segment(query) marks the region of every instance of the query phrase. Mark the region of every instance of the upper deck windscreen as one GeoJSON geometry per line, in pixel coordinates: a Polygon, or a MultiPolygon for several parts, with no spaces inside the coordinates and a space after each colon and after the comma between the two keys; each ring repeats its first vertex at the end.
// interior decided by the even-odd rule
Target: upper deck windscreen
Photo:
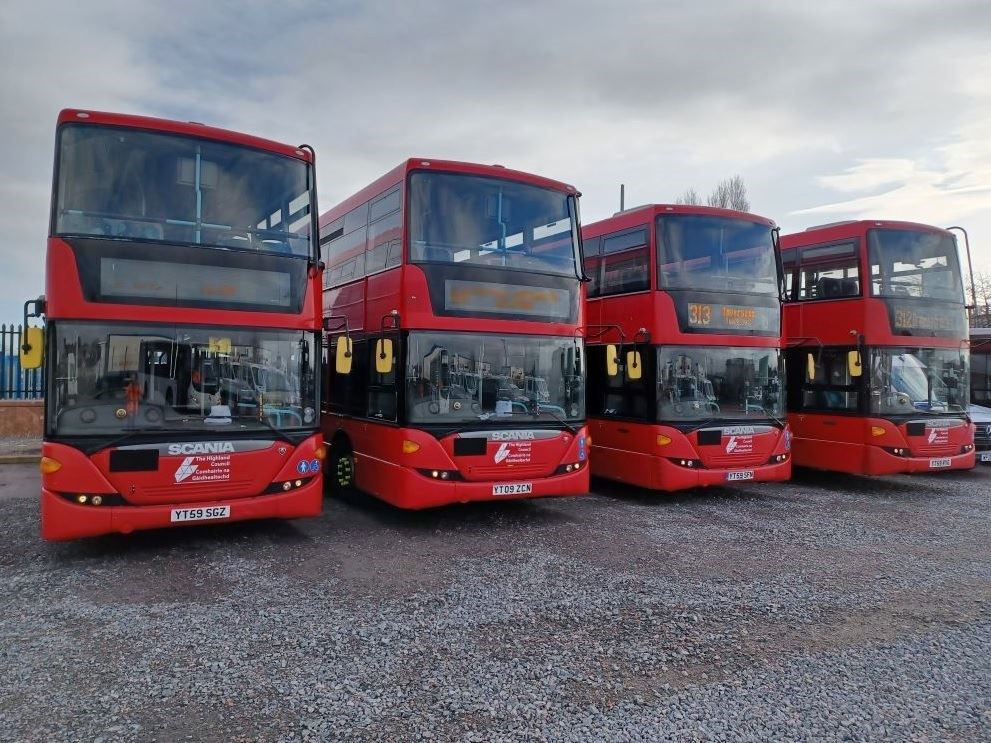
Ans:
{"type": "Polygon", "coordinates": [[[72,124],[61,128],[58,147],[56,201],[53,229],[55,234],[153,241],[252,250],[305,257],[310,256],[310,166],[301,160],[242,146],[189,137],[115,127],[72,124]]]}
{"type": "Polygon", "coordinates": [[[467,266],[488,266],[575,277],[577,273],[576,218],[573,199],[565,192],[502,179],[450,173],[414,172],[409,180],[409,245],[411,261],[417,263],[440,263],[467,266]]]}
{"type": "Polygon", "coordinates": [[[693,290],[758,294],[776,296],[778,291],[777,272],[771,229],[767,224],[716,215],[673,214],[657,217],[658,286],[663,290],[689,289],[693,290]]]}
{"type": "Polygon", "coordinates": [[[956,243],[950,235],[936,232],[884,229],[875,229],[869,231],[869,247],[872,295],[884,297],[915,297],[960,302],[964,301],[961,275],[957,255],[956,243]]]}

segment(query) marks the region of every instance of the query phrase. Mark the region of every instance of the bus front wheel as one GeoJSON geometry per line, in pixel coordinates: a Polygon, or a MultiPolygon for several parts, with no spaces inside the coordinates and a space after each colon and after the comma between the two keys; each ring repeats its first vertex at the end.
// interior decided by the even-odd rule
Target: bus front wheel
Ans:
{"type": "Polygon", "coordinates": [[[331,494],[337,496],[347,494],[353,491],[355,478],[354,455],[350,448],[340,441],[333,446],[330,456],[329,466],[326,472],[328,478],[331,494]]]}

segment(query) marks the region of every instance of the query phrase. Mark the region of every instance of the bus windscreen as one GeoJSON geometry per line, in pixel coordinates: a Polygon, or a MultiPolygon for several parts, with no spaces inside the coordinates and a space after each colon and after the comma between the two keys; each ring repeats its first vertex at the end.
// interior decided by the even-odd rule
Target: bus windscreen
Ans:
{"type": "Polygon", "coordinates": [[[311,166],[299,159],[204,139],[123,128],[87,125],[65,125],[59,133],[54,234],[199,245],[309,257],[311,166]]]}

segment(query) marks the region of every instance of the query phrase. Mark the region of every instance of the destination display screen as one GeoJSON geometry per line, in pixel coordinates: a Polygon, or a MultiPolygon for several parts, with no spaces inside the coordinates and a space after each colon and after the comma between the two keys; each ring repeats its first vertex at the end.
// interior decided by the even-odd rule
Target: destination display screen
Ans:
{"type": "Polygon", "coordinates": [[[515,316],[549,318],[566,321],[571,317],[571,295],[568,291],[552,287],[518,286],[486,282],[448,279],[445,283],[445,299],[444,306],[447,311],[511,315],[515,316]]]}
{"type": "Polygon", "coordinates": [[[743,333],[763,335],[778,335],[780,326],[780,310],[776,303],[772,306],[763,306],[757,303],[747,304],[742,303],[751,299],[741,297],[740,303],[730,303],[715,301],[684,301],[679,303],[678,312],[682,332],[714,332],[743,333]]]}
{"type": "Polygon", "coordinates": [[[942,337],[966,337],[968,332],[965,311],[961,304],[942,302],[921,302],[917,300],[901,301],[888,299],[888,304],[892,333],[896,335],[942,337]]]}
{"type": "Polygon", "coordinates": [[[197,300],[213,301],[231,305],[245,304],[255,306],[269,306],[280,309],[289,307],[291,282],[289,273],[222,266],[197,266],[193,269],[185,265],[166,262],[108,258],[101,259],[100,290],[102,295],[109,298],[118,297],[182,301],[197,300]]]}

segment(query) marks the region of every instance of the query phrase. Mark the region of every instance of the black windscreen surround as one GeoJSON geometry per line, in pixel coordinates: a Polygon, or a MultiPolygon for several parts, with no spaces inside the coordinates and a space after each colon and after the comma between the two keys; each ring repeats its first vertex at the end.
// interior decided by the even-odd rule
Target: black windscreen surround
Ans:
{"type": "Polygon", "coordinates": [[[680,332],[777,337],[780,333],[781,314],[779,301],[776,295],[710,293],[684,290],[670,291],[674,301],[680,332]]]}
{"type": "Polygon", "coordinates": [[[307,284],[307,261],[302,258],[236,250],[208,249],[192,246],[142,243],[129,241],[85,238],[65,238],[75,255],[84,299],[90,302],[240,310],[298,314],[302,310],[307,284]]]}
{"type": "Polygon", "coordinates": [[[487,267],[437,263],[420,265],[427,278],[432,309],[435,315],[551,322],[571,323],[576,322],[579,302],[579,284],[576,278],[487,267]]]}

